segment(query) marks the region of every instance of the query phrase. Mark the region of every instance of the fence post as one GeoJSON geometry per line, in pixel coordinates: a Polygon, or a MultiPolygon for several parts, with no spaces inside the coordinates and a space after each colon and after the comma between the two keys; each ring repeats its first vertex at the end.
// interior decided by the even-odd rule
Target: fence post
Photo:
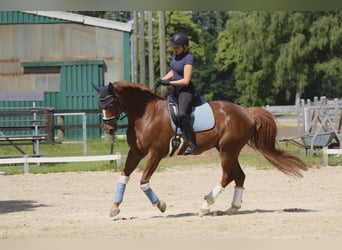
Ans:
{"type": "Polygon", "coordinates": [[[64,116],[60,115],[61,116],[57,116],[57,124],[59,128],[58,127],[57,135],[58,141],[62,141],[64,137],[64,128],[63,130],[64,124],[64,116]]]}
{"type": "Polygon", "coordinates": [[[82,118],[82,127],[83,143],[83,155],[87,155],[87,128],[86,130],[87,126],[86,124],[87,118],[86,113],[83,113],[82,118]]]}
{"type": "Polygon", "coordinates": [[[53,143],[54,141],[54,111],[56,111],[52,108],[47,108],[44,110],[45,122],[45,132],[48,136],[48,140],[46,140],[50,143],[53,143]]]}
{"type": "Polygon", "coordinates": [[[28,159],[28,155],[24,155],[24,174],[28,174],[29,172],[29,166],[28,159]]]}

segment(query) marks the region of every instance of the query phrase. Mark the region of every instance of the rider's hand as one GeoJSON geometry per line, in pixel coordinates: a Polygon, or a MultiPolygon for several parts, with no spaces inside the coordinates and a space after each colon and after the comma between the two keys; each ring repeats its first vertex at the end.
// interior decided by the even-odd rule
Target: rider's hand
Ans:
{"type": "Polygon", "coordinates": [[[158,80],[157,83],[158,84],[165,86],[169,86],[170,85],[170,81],[168,80],[158,80]]]}

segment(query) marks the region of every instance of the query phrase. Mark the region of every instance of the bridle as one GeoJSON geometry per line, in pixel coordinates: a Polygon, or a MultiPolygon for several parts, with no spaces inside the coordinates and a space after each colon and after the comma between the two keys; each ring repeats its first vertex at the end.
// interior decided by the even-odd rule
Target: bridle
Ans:
{"type": "Polygon", "coordinates": [[[108,105],[104,106],[101,107],[101,105],[99,106],[104,110],[106,110],[113,102],[116,107],[118,111],[119,110],[116,115],[108,118],[104,117],[102,119],[105,124],[111,121],[115,120],[120,120],[120,115],[121,117],[122,111],[121,106],[118,100],[115,95],[109,95],[104,98],[100,98],[99,101],[99,103],[104,102],[109,99],[113,99],[112,100],[108,105]]]}
{"type": "Polygon", "coordinates": [[[98,103],[103,112],[103,116],[102,120],[104,124],[110,127],[109,132],[111,135],[116,129],[116,124],[118,120],[122,120],[121,113],[122,115],[123,111],[119,101],[115,94],[113,93],[114,94],[109,94],[104,97],[99,97],[98,103]],[[105,110],[111,105],[115,105],[116,109],[117,109],[117,113],[115,116],[107,117],[105,115],[105,110]]]}

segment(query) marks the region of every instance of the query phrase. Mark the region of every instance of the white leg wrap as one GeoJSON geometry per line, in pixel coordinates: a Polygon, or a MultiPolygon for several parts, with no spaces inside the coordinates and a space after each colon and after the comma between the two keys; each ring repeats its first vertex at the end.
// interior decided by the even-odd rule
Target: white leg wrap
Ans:
{"type": "Polygon", "coordinates": [[[148,183],[144,183],[146,184],[141,184],[140,186],[141,190],[145,192],[146,191],[150,188],[150,184],[148,183]]]}
{"type": "Polygon", "coordinates": [[[127,184],[130,178],[131,177],[120,175],[118,182],[123,184],[127,184]]]}
{"type": "Polygon", "coordinates": [[[219,183],[218,185],[216,185],[213,189],[210,194],[215,200],[219,195],[221,193],[225,190],[224,189],[219,183]]]}
{"type": "Polygon", "coordinates": [[[234,207],[240,208],[241,206],[242,200],[242,196],[244,188],[242,187],[235,187],[233,200],[231,205],[234,207]]]}
{"type": "Polygon", "coordinates": [[[214,204],[215,200],[224,189],[220,184],[219,184],[215,186],[209,194],[205,196],[204,201],[202,204],[201,209],[209,209],[209,206],[213,204],[214,204]]]}
{"type": "Polygon", "coordinates": [[[228,215],[232,215],[238,212],[238,211],[241,207],[242,199],[242,195],[244,188],[242,187],[235,187],[233,200],[231,204],[231,207],[225,211],[228,215]]]}

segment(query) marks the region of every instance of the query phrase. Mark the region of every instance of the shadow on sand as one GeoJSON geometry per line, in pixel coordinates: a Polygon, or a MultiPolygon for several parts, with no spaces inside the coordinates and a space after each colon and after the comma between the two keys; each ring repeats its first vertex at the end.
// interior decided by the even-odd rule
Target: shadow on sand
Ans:
{"type": "MultiPolygon", "coordinates": [[[[249,210],[242,210],[237,212],[234,216],[239,215],[244,215],[260,213],[268,213],[281,212],[298,213],[313,212],[317,212],[314,210],[298,208],[284,208],[286,209],[274,210],[265,210],[261,209],[249,210]]],[[[180,213],[178,214],[168,215],[165,217],[170,218],[175,218],[190,217],[194,217],[194,216],[198,217],[200,215],[197,213],[180,213]]],[[[219,211],[211,211],[207,214],[203,216],[214,216],[212,217],[219,216],[229,216],[229,215],[226,211],[222,211],[218,210],[219,211]]]]}
{"type": "Polygon", "coordinates": [[[46,205],[37,203],[37,201],[31,200],[6,200],[4,201],[0,201],[0,214],[5,214],[10,213],[27,211],[31,211],[39,207],[46,207],[46,205]]]}
{"type": "MultiPolygon", "coordinates": [[[[235,214],[232,216],[243,215],[262,213],[275,213],[275,212],[279,213],[283,212],[290,213],[299,213],[316,212],[316,210],[305,209],[299,208],[287,208],[283,209],[265,210],[264,209],[244,210],[239,211],[235,214]]],[[[170,214],[166,216],[160,215],[150,217],[152,218],[184,218],[195,217],[199,217],[199,213],[195,213],[190,212],[186,213],[170,214]]],[[[203,216],[205,217],[209,217],[226,216],[230,216],[226,211],[222,211],[219,210],[215,211],[211,211],[207,214],[203,216]]],[[[126,220],[132,220],[139,219],[139,217],[117,217],[119,218],[114,218],[113,221],[126,220]]]]}

